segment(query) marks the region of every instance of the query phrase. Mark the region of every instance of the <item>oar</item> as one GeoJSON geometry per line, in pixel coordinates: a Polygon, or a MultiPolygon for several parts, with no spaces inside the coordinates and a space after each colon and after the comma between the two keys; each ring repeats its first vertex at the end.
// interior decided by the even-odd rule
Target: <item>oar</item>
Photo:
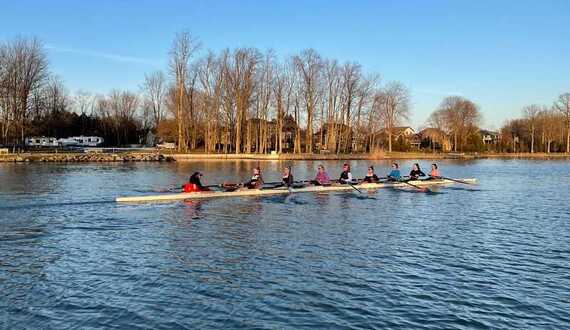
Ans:
{"type": "Polygon", "coordinates": [[[362,194],[362,191],[357,188],[349,182],[346,182],[348,185],[357,191],[362,194]]]}
{"type": "Polygon", "coordinates": [[[470,185],[474,185],[474,183],[464,181],[451,178],[447,177],[438,177],[440,178],[452,181],[463,184],[470,185]]]}
{"type": "Polygon", "coordinates": [[[421,187],[414,184],[412,184],[406,181],[399,181],[403,183],[404,183],[421,191],[426,192],[431,192],[431,190],[429,188],[425,187],[421,187]]]}

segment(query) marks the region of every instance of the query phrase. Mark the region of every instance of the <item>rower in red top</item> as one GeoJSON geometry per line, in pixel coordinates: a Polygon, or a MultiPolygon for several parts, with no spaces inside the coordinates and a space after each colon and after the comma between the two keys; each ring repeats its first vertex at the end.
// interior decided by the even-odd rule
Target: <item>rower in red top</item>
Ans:
{"type": "Polygon", "coordinates": [[[431,170],[430,175],[429,175],[431,179],[440,179],[441,177],[440,170],[439,172],[438,165],[435,163],[434,162],[431,166],[431,170]]]}
{"type": "Polygon", "coordinates": [[[210,189],[202,184],[200,178],[204,175],[200,172],[194,172],[190,177],[188,183],[186,183],[183,187],[184,192],[195,192],[206,191],[210,191],[210,189]]]}
{"type": "Polygon", "coordinates": [[[262,188],[264,183],[262,177],[261,173],[261,169],[259,167],[255,167],[253,170],[253,174],[251,179],[243,185],[249,189],[260,189],[262,188]]]}
{"type": "Polygon", "coordinates": [[[413,166],[412,171],[411,171],[409,176],[410,178],[410,180],[417,180],[420,178],[418,177],[422,177],[426,176],[424,172],[423,171],[422,172],[418,163],[415,163],[413,166]]]}

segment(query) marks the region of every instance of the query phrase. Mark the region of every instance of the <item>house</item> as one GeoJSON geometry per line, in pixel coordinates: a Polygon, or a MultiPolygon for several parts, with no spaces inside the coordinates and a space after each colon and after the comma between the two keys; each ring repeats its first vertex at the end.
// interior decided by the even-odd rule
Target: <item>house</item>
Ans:
{"type": "Polygon", "coordinates": [[[392,129],[393,135],[397,138],[401,137],[402,136],[406,138],[412,137],[415,133],[416,133],[414,129],[408,126],[404,127],[395,127],[392,129]]]}
{"type": "Polygon", "coordinates": [[[498,144],[499,140],[499,133],[497,132],[486,130],[479,130],[479,133],[482,139],[484,145],[493,145],[498,144]]]}
{"type": "Polygon", "coordinates": [[[354,151],[358,146],[354,139],[354,129],[344,123],[326,122],[318,129],[313,134],[313,139],[316,149],[321,153],[327,153],[334,152],[337,147],[345,148],[349,148],[354,151]],[[352,141],[351,146],[346,145],[347,141],[352,141]],[[341,146],[338,145],[342,142],[341,146]],[[321,139],[323,143],[321,144],[321,139]],[[334,133],[336,134],[329,134],[334,133]]]}
{"type": "Polygon", "coordinates": [[[428,127],[420,131],[418,134],[421,141],[420,148],[435,150],[440,150],[444,152],[451,151],[452,145],[450,137],[441,129],[428,127]]]}
{"type": "MultiPolygon", "coordinates": [[[[276,118],[269,121],[259,118],[251,118],[246,121],[246,127],[245,134],[247,134],[247,127],[249,127],[252,140],[257,141],[263,137],[259,135],[261,128],[267,129],[266,133],[267,143],[266,147],[270,150],[276,150],[278,145],[277,143],[278,137],[278,124],[276,118]]],[[[288,114],[283,117],[282,129],[283,147],[284,150],[292,150],[294,145],[294,140],[297,128],[297,124],[292,116],[288,114]]],[[[257,143],[254,143],[252,151],[256,151],[257,143]]]]}
{"type": "MultiPolygon", "coordinates": [[[[406,138],[404,139],[410,138],[415,134],[415,130],[413,128],[409,127],[394,127],[392,130],[392,139],[395,140],[399,139],[401,137],[406,138]]],[[[388,137],[388,130],[384,128],[378,131],[374,134],[375,137],[381,139],[387,139],[388,137]]]]}
{"type": "MultiPolygon", "coordinates": [[[[416,133],[414,129],[408,126],[403,127],[396,127],[392,128],[392,143],[394,150],[401,151],[407,151],[411,147],[416,147],[419,143],[415,137],[416,133]]],[[[372,148],[388,148],[388,136],[389,138],[388,130],[384,128],[378,131],[372,135],[372,148]]]]}

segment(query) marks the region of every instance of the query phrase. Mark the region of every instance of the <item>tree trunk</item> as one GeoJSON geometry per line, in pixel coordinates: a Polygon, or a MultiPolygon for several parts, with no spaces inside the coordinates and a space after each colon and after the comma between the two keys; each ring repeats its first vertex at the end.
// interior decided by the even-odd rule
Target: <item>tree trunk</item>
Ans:
{"type": "Polygon", "coordinates": [[[570,153],[570,126],[568,127],[567,128],[566,145],[566,153],[570,153]]]}
{"type": "Polygon", "coordinates": [[[454,152],[457,152],[458,148],[457,149],[458,139],[457,132],[454,132],[454,152]]]}
{"type": "Polygon", "coordinates": [[[534,131],[534,126],[531,130],[531,148],[530,152],[533,153],[534,153],[534,139],[535,141],[534,134],[535,136],[534,131]]]}
{"type": "Polygon", "coordinates": [[[182,110],[183,94],[183,86],[179,85],[179,98],[177,106],[178,132],[178,151],[181,152],[185,146],[186,144],[184,136],[183,127],[184,129],[183,120],[182,110]]]}

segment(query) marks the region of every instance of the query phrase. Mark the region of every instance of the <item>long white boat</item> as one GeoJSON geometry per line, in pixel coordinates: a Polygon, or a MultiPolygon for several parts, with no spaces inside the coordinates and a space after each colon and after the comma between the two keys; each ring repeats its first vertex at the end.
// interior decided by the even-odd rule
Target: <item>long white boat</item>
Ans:
{"type": "MultiPolygon", "coordinates": [[[[336,184],[328,186],[306,186],[299,188],[293,188],[289,189],[285,187],[261,189],[241,189],[234,191],[213,191],[182,193],[173,193],[154,195],[149,195],[125,197],[120,197],[116,198],[116,202],[142,202],[167,201],[204,199],[224,197],[234,197],[255,196],[276,195],[294,193],[313,193],[343,191],[350,191],[355,189],[350,185],[345,185],[336,184]]],[[[360,190],[374,190],[383,188],[400,187],[410,187],[415,186],[422,187],[438,185],[446,185],[458,183],[474,184],[478,181],[472,177],[465,179],[452,179],[454,180],[445,179],[423,180],[409,181],[408,184],[401,182],[363,183],[353,186],[360,190]]]]}

